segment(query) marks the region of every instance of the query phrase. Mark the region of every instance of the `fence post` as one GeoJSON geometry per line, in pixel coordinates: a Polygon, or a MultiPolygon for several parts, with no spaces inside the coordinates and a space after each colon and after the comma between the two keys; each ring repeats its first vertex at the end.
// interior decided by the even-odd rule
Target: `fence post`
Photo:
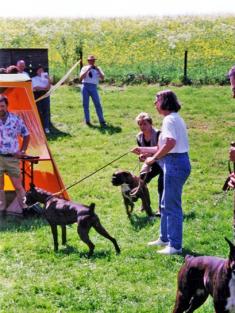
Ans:
{"type": "Polygon", "coordinates": [[[78,67],[78,76],[80,72],[82,67],[83,67],[83,45],[81,40],[80,39],[78,46],[77,44],[75,48],[76,60],[80,60],[80,71],[78,67]]]}
{"type": "Polygon", "coordinates": [[[184,54],[184,78],[183,76],[184,83],[187,83],[187,79],[188,81],[187,76],[187,70],[188,56],[188,51],[186,50],[184,54]]]}
{"type": "Polygon", "coordinates": [[[83,52],[82,45],[79,52],[79,59],[81,60],[80,65],[80,71],[83,66],[83,52]]]}

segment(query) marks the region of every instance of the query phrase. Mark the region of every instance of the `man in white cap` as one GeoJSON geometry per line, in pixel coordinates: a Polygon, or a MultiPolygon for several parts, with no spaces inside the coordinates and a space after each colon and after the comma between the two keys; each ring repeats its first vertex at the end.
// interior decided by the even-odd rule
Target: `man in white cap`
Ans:
{"type": "Polygon", "coordinates": [[[82,90],[81,88],[83,105],[85,119],[85,123],[89,126],[91,126],[90,118],[89,105],[89,98],[91,97],[95,106],[96,111],[101,127],[106,127],[106,123],[104,119],[102,106],[100,100],[100,99],[97,88],[99,81],[104,79],[104,74],[101,69],[101,68],[96,66],[95,63],[96,59],[93,55],[89,55],[87,59],[88,63],[88,65],[82,67],[80,74],[80,79],[82,83],[82,90]]]}

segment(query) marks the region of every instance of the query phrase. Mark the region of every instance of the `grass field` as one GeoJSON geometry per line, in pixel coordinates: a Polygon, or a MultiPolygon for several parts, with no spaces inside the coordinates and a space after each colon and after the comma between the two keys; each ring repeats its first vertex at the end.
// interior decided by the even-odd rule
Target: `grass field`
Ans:
{"type": "MultiPolygon", "coordinates": [[[[94,256],[90,259],[86,258],[87,247],[76,236],[76,224],[68,228],[68,247],[60,246],[58,253],[54,253],[51,233],[47,224],[41,219],[17,220],[9,217],[5,220],[0,220],[0,313],[73,313],[77,312],[116,313],[170,313],[174,304],[177,273],[183,261],[183,256],[161,256],[156,253],[156,249],[147,247],[147,242],[158,237],[159,220],[149,222],[143,213],[136,210],[131,220],[128,220],[123,206],[119,189],[111,185],[111,175],[117,168],[133,170],[137,175],[139,166],[135,155],[130,154],[69,190],[72,199],[85,204],[96,202],[96,210],[106,228],[118,241],[122,250],[121,255],[116,256],[112,244],[92,230],[91,237],[96,246],[94,256]]],[[[233,204],[231,192],[224,196],[220,190],[228,173],[227,166],[228,152],[230,141],[235,139],[235,101],[231,97],[229,87],[210,87],[192,87],[172,88],[177,94],[182,104],[181,114],[184,118],[188,126],[191,150],[192,173],[185,187],[183,196],[184,220],[184,254],[206,254],[226,257],[229,251],[223,236],[233,239],[232,226],[233,204]]],[[[89,128],[83,124],[83,116],[79,88],[63,86],[52,96],[52,121],[58,131],[49,137],[49,144],[65,184],[68,185],[101,167],[131,149],[135,144],[135,135],[138,130],[134,120],[139,112],[146,111],[151,114],[157,127],[161,125],[161,118],[157,115],[153,104],[154,96],[162,87],[151,85],[119,87],[102,86],[100,92],[108,125],[108,129],[100,129],[92,105],[91,106],[94,128],[89,128]]],[[[157,179],[149,184],[153,208],[157,208],[157,179]]],[[[197,312],[213,313],[212,301],[208,300],[197,312]]]]}
{"type": "MultiPolygon", "coordinates": [[[[120,84],[125,83],[135,84],[141,82],[166,84],[170,82],[181,83],[184,71],[184,51],[188,50],[188,76],[194,84],[228,84],[226,75],[229,69],[234,63],[234,53],[235,49],[234,32],[235,16],[181,16],[173,18],[166,17],[162,18],[154,17],[105,19],[1,19],[0,24],[1,33],[0,38],[0,44],[2,48],[48,48],[50,72],[57,81],[79,58],[79,52],[83,49],[84,63],[88,54],[96,54],[98,62],[106,74],[106,81],[111,83],[115,82],[120,84]]],[[[26,58],[29,67],[30,56],[26,58]]]]}

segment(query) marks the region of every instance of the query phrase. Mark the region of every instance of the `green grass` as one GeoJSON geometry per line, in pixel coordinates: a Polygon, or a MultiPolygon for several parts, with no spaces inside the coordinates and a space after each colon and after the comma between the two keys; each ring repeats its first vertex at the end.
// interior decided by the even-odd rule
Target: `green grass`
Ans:
{"type": "MultiPolygon", "coordinates": [[[[135,155],[130,154],[69,190],[72,199],[85,204],[96,202],[96,211],[105,227],[118,241],[122,250],[121,255],[116,256],[112,244],[92,230],[90,235],[97,248],[91,260],[86,258],[87,246],[80,241],[76,233],[76,224],[68,228],[68,247],[60,246],[58,254],[53,252],[52,236],[48,226],[42,219],[30,219],[19,221],[9,217],[5,220],[0,220],[0,313],[37,313],[60,313],[86,312],[107,313],[149,313],[153,312],[170,313],[174,304],[177,273],[183,261],[183,256],[170,257],[157,255],[156,249],[146,247],[147,242],[158,237],[159,221],[148,222],[144,214],[136,210],[131,223],[127,218],[122,202],[119,188],[111,186],[111,174],[118,168],[134,170],[138,174],[138,165],[135,155]]],[[[232,192],[223,198],[221,188],[227,175],[227,164],[229,143],[235,137],[235,101],[231,99],[229,87],[172,88],[177,94],[182,104],[181,114],[184,118],[188,126],[191,150],[192,173],[185,187],[183,197],[184,219],[184,253],[205,254],[227,257],[228,247],[223,236],[232,239],[232,219],[233,211],[232,192]]],[[[136,114],[144,110],[151,114],[157,127],[161,125],[161,119],[155,111],[153,103],[155,93],[162,87],[142,85],[122,88],[102,86],[100,91],[106,119],[110,127],[104,131],[99,128],[93,105],[91,105],[92,121],[98,128],[89,128],[83,124],[83,114],[79,90],[65,86],[58,89],[52,97],[52,121],[59,132],[49,137],[49,144],[65,184],[68,185],[85,176],[126,152],[135,145],[135,135],[138,131],[135,121],[136,114]]],[[[157,209],[157,179],[149,184],[153,208],[157,209]]],[[[214,309],[210,299],[197,312],[212,313],[214,309]]]]}

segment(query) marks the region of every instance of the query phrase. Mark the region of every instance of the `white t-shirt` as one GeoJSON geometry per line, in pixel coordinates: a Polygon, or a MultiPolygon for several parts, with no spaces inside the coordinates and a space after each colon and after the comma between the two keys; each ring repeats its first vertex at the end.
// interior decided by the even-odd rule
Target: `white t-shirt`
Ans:
{"type": "Polygon", "coordinates": [[[40,76],[36,75],[37,76],[32,77],[32,86],[33,88],[38,87],[47,89],[48,87],[48,77],[47,79],[44,75],[40,76]]]}
{"type": "Polygon", "coordinates": [[[24,74],[28,76],[29,79],[30,77],[29,73],[28,73],[24,71],[23,71],[20,73],[18,74],[24,74]]]}
{"type": "MultiPolygon", "coordinates": [[[[99,79],[100,77],[97,70],[95,69],[91,69],[87,74],[82,81],[82,83],[89,83],[97,85],[99,83],[99,79]],[[91,73],[91,75],[88,74],[91,73]],[[90,77],[91,76],[93,77],[90,77]]],[[[85,65],[87,66],[83,66],[80,73],[80,76],[86,72],[90,66],[91,65],[85,65]]],[[[104,75],[104,74],[101,69],[102,68],[98,67],[101,73],[104,75]]]]}
{"type": "Polygon", "coordinates": [[[170,149],[169,153],[183,153],[188,152],[189,148],[188,138],[186,126],[184,121],[180,116],[178,113],[174,112],[164,117],[161,130],[161,133],[159,137],[159,141],[158,143],[160,149],[165,143],[167,138],[170,138],[175,139],[176,143],[175,147],[171,150],[170,149]]]}

